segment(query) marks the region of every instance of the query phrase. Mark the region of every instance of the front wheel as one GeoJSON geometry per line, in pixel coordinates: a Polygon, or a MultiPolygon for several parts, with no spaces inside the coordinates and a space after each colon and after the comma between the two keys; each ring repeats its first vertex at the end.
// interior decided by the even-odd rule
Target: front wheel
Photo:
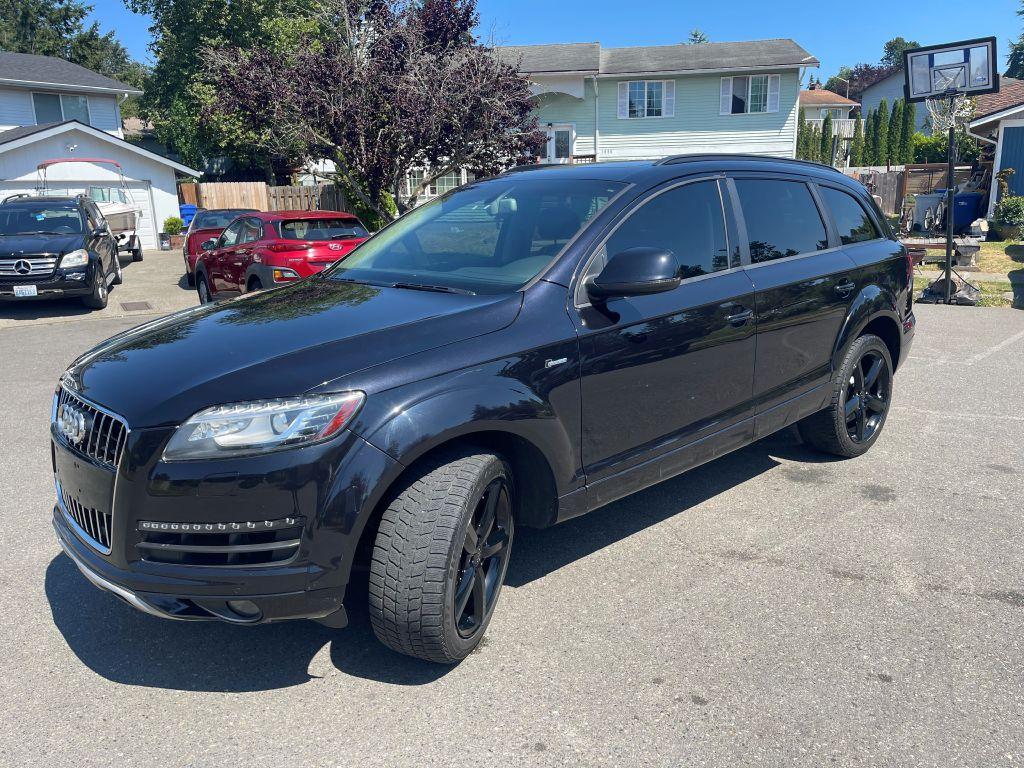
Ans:
{"type": "Polygon", "coordinates": [[[205,275],[200,274],[195,277],[197,291],[200,304],[207,304],[211,302],[212,298],[205,275]]]}
{"type": "Polygon", "coordinates": [[[800,434],[807,443],[822,451],[844,457],[856,457],[866,452],[878,438],[885,423],[891,402],[893,366],[888,348],[878,336],[867,334],[856,339],[849,347],[833,381],[830,405],[825,409],[806,418],[798,424],[800,434]]]}
{"type": "Polygon", "coordinates": [[[102,268],[102,261],[97,263],[94,283],[93,288],[91,293],[82,299],[84,305],[91,309],[104,309],[108,303],[108,291],[106,277],[102,268]]]}
{"type": "Polygon", "coordinates": [[[370,570],[369,601],[371,624],[379,640],[396,651],[432,662],[452,664],[463,659],[480,644],[497,602],[507,568],[514,530],[512,477],[506,462],[492,453],[451,453],[429,464],[387,506],[378,531],[370,570]]]}

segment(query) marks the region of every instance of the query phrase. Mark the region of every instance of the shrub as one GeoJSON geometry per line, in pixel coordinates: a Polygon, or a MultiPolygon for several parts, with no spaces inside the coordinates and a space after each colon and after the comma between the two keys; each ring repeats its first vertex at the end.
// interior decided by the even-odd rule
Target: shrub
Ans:
{"type": "Polygon", "coordinates": [[[994,214],[994,220],[1001,223],[1016,226],[1024,225],[1024,196],[1010,195],[1002,198],[996,206],[994,214]]]}
{"type": "Polygon", "coordinates": [[[170,235],[176,235],[181,234],[184,229],[184,223],[181,218],[172,216],[164,220],[163,227],[163,231],[170,235]]]}

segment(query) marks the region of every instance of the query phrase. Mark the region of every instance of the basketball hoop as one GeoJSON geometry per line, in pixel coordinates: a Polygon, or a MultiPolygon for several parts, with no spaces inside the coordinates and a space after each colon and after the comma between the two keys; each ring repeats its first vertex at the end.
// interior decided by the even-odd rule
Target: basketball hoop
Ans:
{"type": "Polygon", "coordinates": [[[974,105],[971,99],[966,93],[954,91],[949,94],[928,98],[926,104],[933,132],[938,133],[947,131],[951,128],[962,129],[974,115],[974,105]]]}

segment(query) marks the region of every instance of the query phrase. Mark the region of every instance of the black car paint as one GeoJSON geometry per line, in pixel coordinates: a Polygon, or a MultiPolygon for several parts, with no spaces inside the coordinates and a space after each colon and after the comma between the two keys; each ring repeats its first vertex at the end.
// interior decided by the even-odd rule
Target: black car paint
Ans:
{"type": "MultiPolygon", "coordinates": [[[[53,522],[65,547],[86,568],[173,611],[176,600],[201,604],[243,595],[257,598],[265,619],[332,616],[343,625],[342,599],[359,546],[380,502],[415,461],[452,440],[469,439],[504,452],[521,470],[518,517],[522,524],[543,526],[571,518],[742,446],[823,407],[837,356],[869,323],[896,343],[894,365],[904,360],[914,331],[904,250],[889,237],[840,248],[829,225],[829,250],[750,267],[739,210],[729,208],[727,222],[733,250],[731,269],[685,281],[673,291],[592,304],[583,299],[582,275],[589,255],[629,208],[661,186],[684,179],[719,178],[727,188],[731,173],[796,174],[806,182],[839,185],[873,208],[863,189],[833,171],[807,164],[732,157],[698,157],[680,164],[618,164],[534,171],[625,180],[632,186],[597,215],[546,270],[520,291],[506,296],[465,296],[334,282],[322,276],[221,304],[202,306],[112,338],[71,365],[68,380],[81,395],[124,416],[132,431],[115,479],[69,449],[55,427],[52,431],[55,470],[82,492],[113,498],[114,542],[109,557],[97,553],[72,533],[58,507],[53,522]],[[342,436],[328,443],[241,459],[163,463],[160,454],[178,424],[208,405],[301,393],[366,391],[367,400],[342,436]],[[292,562],[272,567],[231,568],[158,564],[144,561],[136,550],[138,520],[205,521],[247,520],[295,513],[306,521],[301,549],[292,562]],[[856,287],[843,296],[834,287],[846,279],[856,287]]],[[[879,231],[890,231],[875,212],[879,231]]]]}
{"type": "MultiPolygon", "coordinates": [[[[58,263],[53,273],[47,276],[0,276],[0,299],[19,302],[68,297],[86,296],[92,293],[97,279],[110,280],[108,276],[114,274],[117,255],[117,244],[115,238],[108,229],[98,229],[80,234],[50,234],[0,235],[0,259],[17,258],[27,256],[58,256],[58,263]],[[86,266],[67,269],[60,267],[59,257],[77,249],[85,249],[89,254],[89,262],[86,266]],[[38,293],[36,297],[15,297],[14,285],[36,285],[38,293]],[[84,274],[82,279],[72,279],[69,274],[84,274]]],[[[85,221],[84,207],[89,203],[79,198],[54,198],[48,198],[61,202],[76,202],[85,221]]],[[[93,214],[103,220],[101,215],[96,208],[93,214]]]]}

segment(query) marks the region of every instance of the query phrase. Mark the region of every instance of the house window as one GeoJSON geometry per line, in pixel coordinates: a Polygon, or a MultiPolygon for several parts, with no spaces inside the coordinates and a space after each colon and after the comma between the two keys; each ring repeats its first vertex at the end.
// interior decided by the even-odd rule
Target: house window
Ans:
{"type": "Polygon", "coordinates": [[[429,186],[429,194],[432,196],[440,196],[454,189],[462,184],[461,171],[453,171],[439,177],[429,186]]]}
{"type": "Polygon", "coordinates": [[[745,76],[726,77],[721,79],[721,97],[720,114],[745,114],[777,112],[779,108],[780,75],[753,75],[745,76]]]}
{"type": "Polygon", "coordinates": [[[843,108],[822,108],[820,111],[821,120],[830,115],[833,120],[846,118],[843,108]]]}
{"type": "Polygon", "coordinates": [[[33,100],[36,120],[36,124],[42,124],[60,122],[67,120],[77,120],[87,125],[90,124],[90,118],[88,98],[84,96],[64,94],[40,93],[33,93],[33,100]]]}
{"type": "Polygon", "coordinates": [[[674,116],[674,95],[675,81],[670,81],[652,80],[654,81],[624,81],[619,83],[619,117],[632,119],[654,117],[669,117],[674,116]]]}

